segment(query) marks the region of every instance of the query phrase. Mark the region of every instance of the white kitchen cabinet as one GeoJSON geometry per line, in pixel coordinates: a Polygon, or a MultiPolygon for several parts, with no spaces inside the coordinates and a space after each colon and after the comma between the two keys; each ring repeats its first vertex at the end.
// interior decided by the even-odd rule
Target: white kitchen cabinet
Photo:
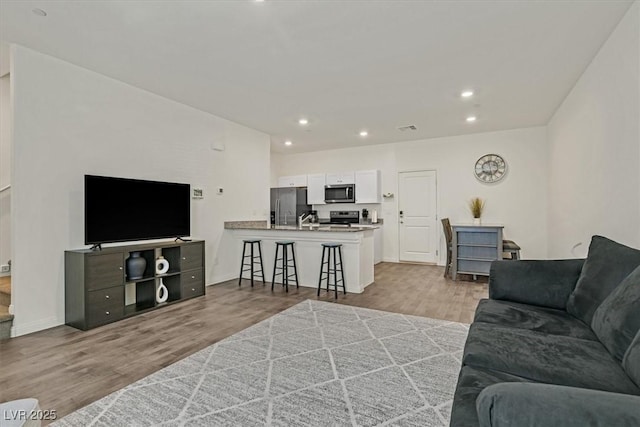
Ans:
{"type": "Polygon", "coordinates": [[[286,176],[278,178],[278,187],[307,187],[307,175],[297,175],[295,176],[286,176]]]}
{"type": "Polygon", "coordinates": [[[326,185],[352,184],[355,184],[355,172],[340,172],[338,173],[334,173],[326,174],[326,185]]]}
{"type": "Polygon", "coordinates": [[[381,184],[381,172],[378,170],[367,170],[363,171],[355,171],[356,196],[355,203],[360,204],[382,203],[381,184]]]}
{"type": "Polygon", "coordinates": [[[307,176],[307,203],[313,205],[318,205],[325,204],[325,198],[324,189],[326,182],[326,174],[312,174],[307,176]]]}

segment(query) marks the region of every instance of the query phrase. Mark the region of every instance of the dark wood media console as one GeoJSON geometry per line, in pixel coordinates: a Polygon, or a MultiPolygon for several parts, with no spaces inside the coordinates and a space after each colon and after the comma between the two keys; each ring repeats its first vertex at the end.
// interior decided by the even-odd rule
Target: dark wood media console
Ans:
{"type": "Polygon", "coordinates": [[[99,250],[88,249],[65,251],[65,323],[79,329],[86,330],[155,309],[190,298],[204,295],[204,275],[205,261],[204,241],[192,241],[190,242],[166,242],[110,247],[99,250]],[[130,280],[126,277],[126,260],[132,252],[139,252],[147,262],[142,278],[130,280]],[[156,290],[162,280],[168,291],[168,301],[161,304],[156,304],[156,290]],[[169,270],[163,274],[156,274],[156,259],[162,255],[169,263],[169,270]]]}

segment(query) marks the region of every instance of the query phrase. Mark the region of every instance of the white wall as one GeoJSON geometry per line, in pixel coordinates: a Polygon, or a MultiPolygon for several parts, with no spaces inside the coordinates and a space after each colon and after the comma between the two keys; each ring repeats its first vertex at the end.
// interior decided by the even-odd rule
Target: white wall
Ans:
{"type": "Polygon", "coordinates": [[[640,5],[636,2],[629,10],[557,111],[548,125],[549,155],[549,256],[554,257],[573,257],[586,255],[591,235],[600,234],[634,247],[640,247],[640,104],[640,5]],[[572,251],[575,244],[581,245],[572,251]]]}
{"type": "MultiPolygon", "coordinates": [[[[505,236],[516,241],[522,248],[522,256],[528,258],[545,258],[547,254],[547,197],[547,158],[546,129],[542,127],[531,128],[370,146],[280,156],[271,164],[276,176],[368,169],[380,169],[382,173],[382,191],[395,193],[396,197],[384,200],[378,215],[384,219],[384,260],[398,261],[398,173],[404,171],[437,170],[438,204],[438,218],[449,217],[453,223],[470,223],[471,219],[466,202],[475,195],[486,199],[486,209],[482,220],[486,223],[502,223],[505,227],[505,236]],[[492,185],[483,184],[475,179],[473,171],[476,160],[486,153],[497,153],[503,156],[508,163],[509,173],[500,183],[492,185]]],[[[440,263],[444,263],[444,237],[439,229],[441,238],[440,263]]],[[[361,205],[348,205],[361,210],[361,205]]]]}
{"type": "Polygon", "coordinates": [[[224,220],[263,219],[267,217],[270,171],[270,141],[267,135],[155,95],[51,57],[13,45],[14,132],[12,212],[13,250],[13,273],[16,334],[20,335],[64,323],[64,250],[83,247],[83,175],[93,174],[190,183],[205,190],[205,200],[192,200],[192,237],[206,240],[206,283],[210,284],[237,275],[228,269],[237,255],[220,250],[224,220]],[[226,151],[213,151],[210,144],[223,140],[226,151]],[[224,187],[224,196],[214,195],[217,186],[224,187]]]}
{"type": "MultiPolygon", "coordinates": [[[[6,74],[0,78],[0,189],[11,184],[11,123],[10,90],[10,74],[6,74]]],[[[0,264],[6,264],[11,258],[11,232],[10,217],[11,205],[11,188],[0,193],[0,264]]],[[[0,273],[0,275],[8,275],[9,273],[0,273]]]]}

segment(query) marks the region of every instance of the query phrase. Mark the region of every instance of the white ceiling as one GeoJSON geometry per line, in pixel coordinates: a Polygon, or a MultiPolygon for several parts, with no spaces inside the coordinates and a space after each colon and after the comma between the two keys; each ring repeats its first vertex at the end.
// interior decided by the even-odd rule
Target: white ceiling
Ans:
{"type": "Polygon", "coordinates": [[[17,43],[270,134],[274,152],[297,152],[545,125],[626,11],[632,1],[361,1],[174,1],[0,1],[0,41],[17,43]],[[461,100],[459,92],[470,87],[477,93],[471,100],[461,100]],[[397,126],[416,124],[418,131],[399,132],[397,126]],[[311,123],[303,129],[296,121],[304,115],[311,123]],[[34,7],[47,11],[45,18],[31,12],[34,7]],[[479,118],[473,125],[464,121],[471,113],[479,118]],[[366,139],[357,135],[361,128],[370,131],[366,139]],[[285,138],[294,141],[291,147],[282,146],[285,138]]]}

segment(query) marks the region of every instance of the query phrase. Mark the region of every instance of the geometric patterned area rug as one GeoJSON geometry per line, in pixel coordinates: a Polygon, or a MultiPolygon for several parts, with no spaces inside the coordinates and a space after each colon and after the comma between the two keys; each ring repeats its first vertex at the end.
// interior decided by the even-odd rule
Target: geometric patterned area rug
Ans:
{"type": "Polygon", "coordinates": [[[307,300],[225,339],[81,409],[51,425],[59,426],[379,426],[445,427],[449,424],[451,404],[461,362],[462,353],[469,325],[311,300],[307,300]]]}

